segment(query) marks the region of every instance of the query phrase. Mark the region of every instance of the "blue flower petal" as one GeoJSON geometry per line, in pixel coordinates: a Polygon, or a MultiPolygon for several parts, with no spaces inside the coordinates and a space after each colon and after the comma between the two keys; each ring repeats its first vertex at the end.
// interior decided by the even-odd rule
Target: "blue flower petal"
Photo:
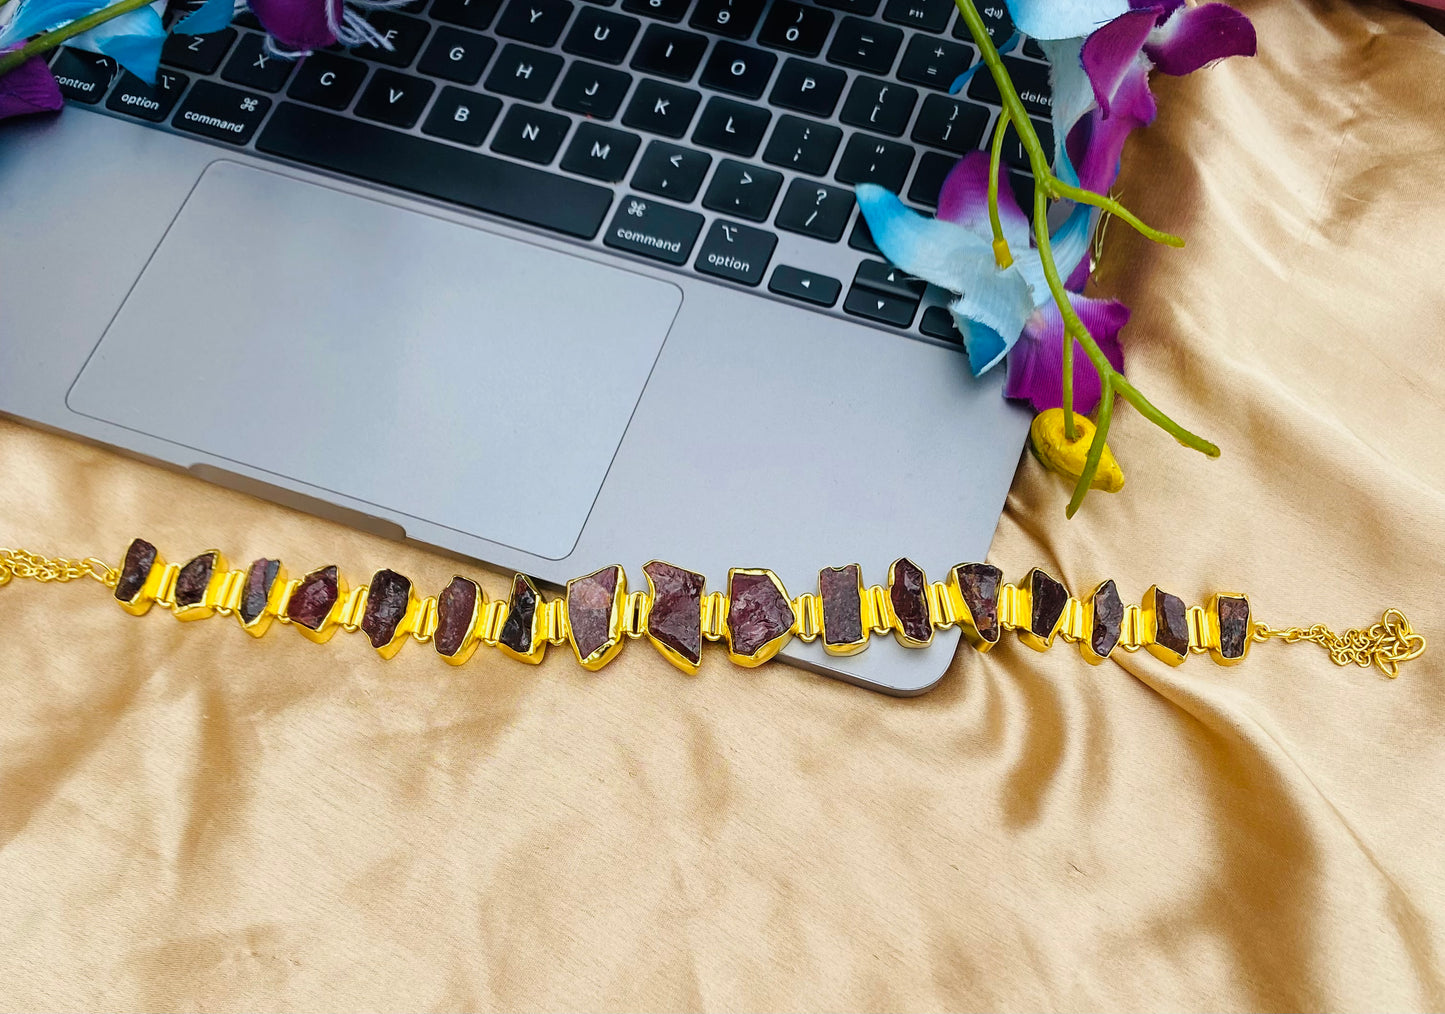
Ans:
{"type": "Polygon", "coordinates": [[[64,25],[95,12],[108,5],[111,0],[20,0],[20,6],[9,23],[0,32],[0,49],[7,48],[12,44],[64,25]]]}
{"type": "Polygon", "coordinates": [[[124,68],[148,84],[154,85],[162,48],[166,35],[160,15],[152,6],[146,6],[112,19],[69,40],[66,45],[99,53],[111,57],[124,68]]]}
{"type": "Polygon", "coordinates": [[[1104,23],[1112,20],[1130,9],[1129,0],[1006,0],[1013,22],[1019,31],[1037,40],[1049,40],[1085,37],[1104,23]]]}
{"type": "Polygon", "coordinates": [[[235,0],[207,0],[203,5],[176,23],[173,29],[176,34],[195,35],[203,35],[221,31],[230,25],[235,12],[235,0]]]}
{"type": "MultiPolygon", "coordinates": [[[[1072,172],[1072,166],[1065,154],[1066,140],[1073,127],[1097,105],[1094,91],[1081,59],[1083,44],[1079,38],[1044,42],[1040,44],[1049,60],[1052,91],[1052,108],[1051,123],[1054,140],[1054,164],[1056,168],[1067,166],[1072,172]]],[[[1077,178],[1065,182],[1077,184],[1077,178]]]]}
{"type": "Polygon", "coordinates": [[[998,332],[960,312],[956,305],[949,307],[953,313],[956,326],[963,338],[971,369],[975,376],[982,375],[1005,358],[1023,330],[1022,325],[1012,340],[1005,340],[998,332]]]}

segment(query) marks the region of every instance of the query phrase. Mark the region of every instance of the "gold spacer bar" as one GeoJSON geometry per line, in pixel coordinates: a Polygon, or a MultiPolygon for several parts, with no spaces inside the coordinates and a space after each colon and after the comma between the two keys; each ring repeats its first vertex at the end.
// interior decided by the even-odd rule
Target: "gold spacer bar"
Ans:
{"type": "Polygon", "coordinates": [[[1142,611],[1139,605],[1131,603],[1125,605],[1119,644],[1125,651],[1132,652],[1136,651],[1144,645],[1145,641],[1142,628],[1142,611]]]}
{"type": "Polygon", "coordinates": [[[801,594],[791,602],[795,618],[795,635],[805,642],[813,642],[822,632],[822,601],[820,595],[810,592],[801,594]]]}
{"type": "Polygon", "coordinates": [[[1186,616],[1189,633],[1190,650],[1195,653],[1202,653],[1207,651],[1212,647],[1217,649],[1218,645],[1217,640],[1211,637],[1207,615],[1203,607],[1197,606],[1188,607],[1186,616]]]}
{"type": "Polygon", "coordinates": [[[623,605],[622,616],[622,629],[626,636],[635,640],[645,635],[647,618],[650,612],[650,595],[643,591],[634,591],[627,595],[623,605]]]}
{"type": "Polygon", "coordinates": [[[337,621],[343,630],[349,633],[353,633],[359,630],[361,621],[365,611],[366,602],[369,592],[369,585],[361,585],[352,589],[347,596],[343,604],[337,621]]]}
{"type": "Polygon", "coordinates": [[[296,589],[300,583],[300,579],[294,578],[286,580],[278,599],[280,603],[276,619],[283,624],[289,624],[293,622],[289,616],[289,603],[296,589]]]}
{"type": "Polygon", "coordinates": [[[933,582],[927,586],[926,594],[931,624],[937,630],[947,629],[958,623],[959,616],[946,582],[933,582]]]}
{"type": "Polygon", "coordinates": [[[714,591],[702,597],[701,604],[701,627],[703,636],[708,640],[716,642],[722,640],[726,635],[726,624],[728,609],[728,599],[722,591],[714,591]]]}
{"type": "Polygon", "coordinates": [[[230,615],[238,609],[244,590],[244,586],[247,575],[246,571],[236,570],[230,570],[224,576],[217,592],[214,604],[216,611],[222,615],[230,615]]]}
{"type": "Polygon", "coordinates": [[[410,635],[421,644],[430,642],[434,634],[438,623],[437,600],[436,596],[427,596],[418,602],[416,616],[410,635]]]}
{"type": "Polygon", "coordinates": [[[492,648],[498,644],[500,633],[505,623],[509,602],[503,598],[486,601],[485,611],[479,624],[480,636],[481,641],[492,648]]]}
{"type": "Polygon", "coordinates": [[[884,585],[873,585],[865,589],[862,602],[862,618],[864,626],[873,633],[881,634],[891,632],[893,628],[892,610],[888,590],[884,585]]]}
{"type": "Polygon", "coordinates": [[[561,645],[566,643],[568,638],[568,623],[564,598],[558,598],[543,603],[541,607],[544,611],[542,618],[542,628],[545,632],[546,639],[550,645],[561,645]]]}
{"type": "Polygon", "coordinates": [[[1014,630],[1020,626],[1019,619],[1022,611],[1020,605],[1021,589],[1010,583],[1004,583],[1000,590],[998,605],[999,623],[1001,628],[1005,630],[1014,630]]]}
{"type": "Polygon", "coordinates": [[[174,594],[175,586],[182,564],[171,563],[165,565],[160,577],[154,599],[155,603],[167,608],[174,607],[174,594]]]}
{"type": "Polygon", "coordinates": [[[1083,640],[1085,632],[1085,611],[1083,603],[1076,598],[1070,597],[1066,605],[1062,624],[1060,630],[1060,634],[1068,643],[1077,643],[1083,640]]]}

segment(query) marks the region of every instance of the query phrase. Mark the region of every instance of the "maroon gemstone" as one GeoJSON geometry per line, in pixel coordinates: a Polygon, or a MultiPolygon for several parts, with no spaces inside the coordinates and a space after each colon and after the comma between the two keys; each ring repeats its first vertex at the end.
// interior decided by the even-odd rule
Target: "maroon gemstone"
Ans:
{"type": "Polygon", "coordinates": [[[412,584],[408,578],[388,569],[383,569],[374,574],[368,588],[365,608],[360,626],[363,632],[367,634],[373,647],[381,648],[391,643],[410,605],[412,584]]]}
{"type": "Polygon", "coordinates": [[[1124,608],[1114,581],[1110,579],[1103,583],[1092,596],[1093,622],[1090,640],[1090,647],[1096,655],[1106,657],[1115,649],[1121,636],[1124,608]]]}
{"type": "Polygon", "coordinates": [[[567,610],[569,627],[578,652],[584,660],[607,646],[611,639],[613,623],[613,609],[621,568],[614,565],[570,582],[567,591],[567,610]]]}
{"type": "Polygon", "coordinates": [[[444,656],[451,657],[459,653],[471,631],[479,595],[479,588],[473,581],[456,575],[437,598],[437,625],[433,639],[436,651],[444,656]]]}
{"type": "Polygon", "coordinates": [[[1186,606],[1180,598],[1156,588],[1154,606],[1156,626],[1154,642],[1179,656],[1187,656],[1189,649],[1189,634],[1186,606]]]}
{"type": "Polygon", "coordinates": [[[955,575],[962,598],[969,611],[975,628],[982,639],[990,644],[998,642],[1001,630],[998,617],[998,601],[1003,575],[999,568],[985,563],[962,564],[955,568],[955,575]]]}
{"type": "Polygon", "coordinates": [[[704,576],[660,561],[654,561],[643,566],[654,591],[647,622],[648,633],[693,665],[700,663],[702,646],[701,621],[701,601],[705,580],[704,576]]]}
{"type": "Polygon", "coordinates": [[[534,624],[539,598],[537,591],[524,575],[519,574],[514,577],[508,614],[499,637],[499,642],[520,655],[530,654],[533,647],[534,624]]]}
{"type": "Polygon", "coordinates": [[[858,565],[853,564],[840,568],[827,568],[819,571],[819,583],[822,603],[825,644],[834,645],[858,644],[864,637],[861,608],[861,571],[858,565]]]}
{"type": "Polygon", "coordinates": [[[1217,601],[1221,656],[1226,659],[1238,659],[1243,657],[1248,643],[1250,620],[1250,609],[1247,599],[1240,597],[1220,597],[1217,601]]]}
{"type": "Polygon", "coordinates": [[[1047,638],[1052,634],[1067,605],[1069,595],[1064,585],[1043,571],[1036,568],[1031,573],[1031,595],[1032,611],[1030,629],[1037,637],[1047,638]]]}
{"type": "Polygon", "coordinates": [[[889,592],[893,610],[899,621],[904,635],[913,641],[928,641],[933,634],[926,595],[926,578],[924,572],[910,560],[903,558],[894,564],[889,592]]]}
{"type": "Polygon", "coordinates": [[[114,592],[115,598],[122,602],[132,602],[143,588],[157,559],[157,549],[151,544],[137,537],[128,547],[114,592]]]}
{"type": "Polygon", "coordinates": [[[320,630],[329,616],[339,597],[339,573],[335,564],[316,570],[305,576],[293,590],[287,605],[286,613],[292,621],[313,630],[320,630]]]}
{"type": "Polygon", "coordinates": [[[789,632],[795,620],[791,603],[767,575],[736,573],[730,577],[729,594],[728,627],[732,649],[738,655],[751,656],[774,640],[789,632]]]}
{"type": "Polygon", "coordinates": [[[253,562],[248,571],[239,605],[239,614],[243,623],[248,625],[255,622],[265,611],[272,588],[280,569],[280,560],[262,558],[253,562]]]}
{"type": "Polygon", "coordinates": [[[203,601],[217,562],[217,553],[212,551],[197,556],[184,565],[177,575],[174,592],[174,602],[179,607],[200,605],[203,601]]]}

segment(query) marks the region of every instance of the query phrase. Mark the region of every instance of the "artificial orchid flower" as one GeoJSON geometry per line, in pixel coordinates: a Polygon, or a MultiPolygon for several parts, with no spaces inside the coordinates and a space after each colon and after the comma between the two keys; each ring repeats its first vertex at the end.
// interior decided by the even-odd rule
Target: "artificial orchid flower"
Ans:
{"type": "MultiPolygon", "coordinates": [[[[977,152],[964,157],[949,174],[940,193],[937,218],[930,219],[904,206],[895,195],[874,184],[858,185],[857,199],[877,246],[898,268],[950,291],[957,297],[949,308],[963,337],[974,374],[981,374],[1009,357],[1006,396],[1027,399],[1041,410],[1061,405],[1063,320],[1046,281],[1038,250],[1031,246],[1029,221],[1017,205],[1005,180],[1000,180],[998,200],[1000,223],[1015,259],[1008,268],[998,268],[988,210],[989,156],[977,152]]],[[[1117,334],[1129,317],[1122,304],[1070,294],[1071,304],[1115,369],[1123,369],[1117,334]]],[[[1066,278],[1088,255],[1091,209],[1081,204],[1050,237],[1057,270],[1066,278]]],[[[1082,355],[1074,360],[1075,401],[1082,411],[1091,411],[1100,394],[1100,380],[1092,364],[1082,355]]]]}
{"type": "Polygon", "coordinates": [[[18,116],[58,110],[63,106],[63,97],[58,85],[45,60],[40,57],[32,57],[8,73],[0,77],[0,120],[18,116]]]}
{"type": "Polygon", "coordinates": [[[345,46],[373,45],[386,50],[393,49],[390,40],[364,19],[358,10],[402,6],[410,0],[249,0],[249,7],[270,36],[270,45],[280,54],[298,56],[339,43],[345,46]]]}
{"type": "MultiPolygon", "coordinates": [[[[165,0],[157,0],[152,4],[122,14],[68,40],[67,45],[96,52],[113,58],[124,68],[150,84],[154,84],[165,33],[161,18],[165,0]]],[[[0,52],[12,49],[34,36],[51,31],[98,12],[111,5],[111,0],[19,0],[18,8],[5,26],[0,29],[0,52]]]]}

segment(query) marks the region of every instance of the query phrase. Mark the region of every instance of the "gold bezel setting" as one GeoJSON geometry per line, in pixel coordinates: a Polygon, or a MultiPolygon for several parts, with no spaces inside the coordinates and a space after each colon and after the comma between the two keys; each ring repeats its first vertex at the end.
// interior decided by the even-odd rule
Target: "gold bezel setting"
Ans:
{"type": "Polygon", "coordinates": [[[589,671],[596,672],[608,664],[621,650],[624,644],[623,613],[627,595],[626,574],[622,567],[614,565],[609,567],[600,568],[592,573],[568,581],[564,600],[566,613],[567,639],[579,664],[589,671]],[[608,571],[616,571],[616,577],[608,626],[608,638],[604,643],[584,657],[581,652],[572,628],[571,600],[574,585],[597,577],[608,571]]]}
{"type": "Polygon", "coordinates": [[[820,612],[822,617],[821,632],[823,648],[826,653],[837,656],[850,656],[865,650],[869,645],[871,633],[867,616],[867,607],[868,603],[860,565],[855,563],[839,567],[826,568],[819,573],[819,582],[820,612]],[[861,637],[850,641],[830,642],[828,636],[828,614],[822,589],[824,572],[845,573],[851,569],[854,573],[859,606],[858,620],[861,637]]]}
{"type": "Polygon", "coordinates": [[[773,658],[798,630],[798,617],[781,579],[771,570],[759,568],[731,568],[728,574],[728,589],[727,594],[728,610],[724,629],[728,656],[731,661],[740,666],[750,668],[759,666],[773,658]],[[734,582],[737,577],[758,577],[766,579],[776,591],[780,601],[787,606],[792,620],[787,629],[773,636],[749,653],[739,653],[735,648],[735,633],[733,629],[733,610],[734,582]]]}

